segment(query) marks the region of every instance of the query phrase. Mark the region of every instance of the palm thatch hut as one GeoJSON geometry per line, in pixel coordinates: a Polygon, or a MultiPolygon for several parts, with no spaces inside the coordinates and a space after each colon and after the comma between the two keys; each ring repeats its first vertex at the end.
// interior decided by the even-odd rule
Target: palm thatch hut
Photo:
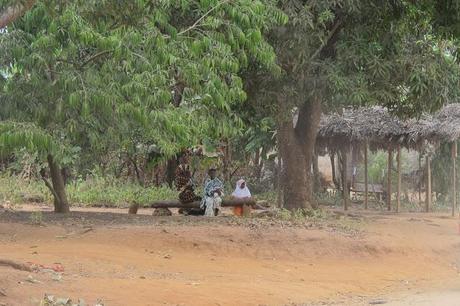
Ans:
{"type": "MultiPolygon", "coordinates": [[[[364,170],[365,176],[364,189],[364,205],[366,210],[368,205],[368,194],[367,157],[368,147],[372,150],[388,150],[388,167],[387,202],[388,209],[391,210],[391,185],[392,155],[395,148],[398,150],[398,160],[400,160],[400,150],[401,146],[410,146],[406,141],[407,132],[405,123],[388,112],[385,108],[376,106],[368,108],[348,109],[344,110],[342,114],[332,114],[323,116],[320,125],[317,137],[317,147],[324,152],[341,152],[342,159],[342,163],[346,164],[347,153],[351,147],[356,148],[362,148],[364,152],[364,170]]],[[[344,204],[344,208],[348,209],[348,187],[342,187],[344,204]]],[[[346,167],[342,167],[342,182],[346,182],[348,176],[346,167]]],[[[400,173],[400,163],[398,163],[398,168],[400,173]]],[[[398,202],[397,210],[399,210],[399,200],[398,202]]]]}
{"type": "MultiPolygon", "coordinates": [[[[391,174],[393,155],[393,150],[397,151],[398,186],[396,211],[399,211],[400,203],[401,170],[400,153],[401,147],[409,149],[421,150],[426,148],[428,144],[437,145],[442,142],[452,143],[452,155],[453,169],[452,180],[453,214],[456,207],[456,182],[455,163],[457,152],[456,140],[460,138],[460,103],[447,105],[434,115],[423,115],[418,119],[401,120],[391,114],[383,107],[375,107],[352,109],[346,109],[340,114],[336,113],[324,115],[321,120],[317,138],[317,148],[319,152],[326,153],[341,152],[346,164],[346,153],[351,147],[364,149],[365,192],[364,204],[367,209],[368,195],[367,168],[367,150],[388,150],[388,166],[387,201],[388,209],[391,210],[391,174]]],[[[427,187],[426,195],[431,195],[431,175],[430,156],[429,151],[426,155],[427,187]]],[[[344,207],[348,208],[348,192],[343,191],[344,207]]],[[[427,196],[425,208],[429,212],[431,205],[431,196],[427,196]]],[[[347,176],[346,167],[342,167],[342,180],[346,181],[347,176]]]]}

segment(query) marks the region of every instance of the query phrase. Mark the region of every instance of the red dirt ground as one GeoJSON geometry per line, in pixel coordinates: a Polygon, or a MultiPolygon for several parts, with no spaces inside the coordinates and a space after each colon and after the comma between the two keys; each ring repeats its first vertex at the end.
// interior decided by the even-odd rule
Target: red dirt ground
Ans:
{"type": "MultiPolygon", "coordinates": [[[[65,268],[61,281],[52,280],[52,274],[48,272],[31,273],[0,266],[0,293],[0,305],[37,305],[45,293],[74,299],[83,298],[89,306],[101,299],[105,305],[242,305],[332,304],[339,305],[368,304],[379,297],[392,305],[418,305],[415,294],[431,291],[457,290],[460,262],[460,238],[457,219],[431,214],[363,214],[360,221],[345,219],[351,226],[360,229],[360,235],[324,228],[303,228],[265,222],[258,226],[253,223],[238,225],[221,221],[230,219],[217,217],[213,220],[202,218],[131,216],[123,215],[123,222],[119,222],[115,209],[105,213],[110,219],[103,222],[91,220],[104,209],[92,209],[90,214],[76,215],[71,219],[53,219],[52,215],[44,214],[42,226],[28,224],[29,214],[24,212],[16,219],[16,213],[0,214],[0,258],[21,262],[31,262],[47,265],[60,262],[65,268]],[[29,274],[41,283],[27,282],[29,274]]],[[[454,293],[451,300],[460,297],[454,293]]],[[[449,295],[437,294],[445,299],[449,295]]]]}

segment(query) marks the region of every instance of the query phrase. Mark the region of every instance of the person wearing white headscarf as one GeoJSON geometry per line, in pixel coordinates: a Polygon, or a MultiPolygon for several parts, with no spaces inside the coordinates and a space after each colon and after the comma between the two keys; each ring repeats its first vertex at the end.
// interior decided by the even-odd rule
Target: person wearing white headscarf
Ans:
{"type": "Polygon", "coordinates": [[[244,179],[241,179],[236,182],[236,186],[234,191],[232,194],[233,197],[238,198],[250,198],[251,196],[251,194],[249,188],[248,188],[244,179]]]}
{"type": "MultiPolygon", "coordinates": [[[[233,193],[232,194],[233,197],[239,199],[251,198],[251,194],[249,189],[244,179],[241,179],[237,181],[235,189],[233,193]]],[[[235,206],[233,210],[235,216],[240,216],[243,214],[243,210],[242,206],[235,206]]]]}

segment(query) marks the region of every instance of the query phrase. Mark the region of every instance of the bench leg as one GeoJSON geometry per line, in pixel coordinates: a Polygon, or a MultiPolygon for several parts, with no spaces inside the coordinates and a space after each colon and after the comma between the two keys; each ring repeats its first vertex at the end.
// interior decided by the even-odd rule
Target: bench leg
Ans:
{"type": "Polygon", "coordinates": [[[243,205],[243,216],[245,217],[249,217],[251,214],[251,206],[249,205],[243,205]]]}

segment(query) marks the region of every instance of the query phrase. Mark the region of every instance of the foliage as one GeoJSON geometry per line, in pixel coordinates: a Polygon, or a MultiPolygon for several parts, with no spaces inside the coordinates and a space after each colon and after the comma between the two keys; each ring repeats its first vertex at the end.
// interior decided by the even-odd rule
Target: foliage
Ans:
{"type": "Polygon", "coordinates": [[[276,69],[273,50],[261,34],[276,24],[285,22],[285,16],[274,8],[274,2],[247,1],[159,1],[154,4],[149,1],[48,1],[37,2],[35,7],[0,36],[0,45],[3,51],[2,63],[10,75],[4,88],[4,109],[0,118],[34,123],[81,147],[84,153],[92,155],[121,147],[123,151],[134,152],[139,144],[156,144],[164,154],[171,155],[183,148],[196,144],[203,138],[218,138],[234,134],[242,127],[237,114],[231,112],[231,107],[244,101],[246,96],[243,90],[239,71],[252,61],[271,71],[276,69]]]}
{"type": "Polygon", "coordinates": [[[24,194],[33,195],[38,195],[42,196],[49,202],[51,202],[51,195],[46,187],[41,181],[35,180],[26,181],[17,176],[11,176],[6,173],[2,173],[0,176],[0,202],[4,203],[8,201],[14,204],[21,203],[23,199],[24,194]]]}
{"type": "Polygon", "coordinates": [[[90,177],[85,180],[77,180],[69,185],[67,189],[69,194],[70,201],[78,205],[89,206],[102,204],[107,206],[122,207],[134,203],[138,203],[141,207],[154,201],[174,199],[178,197],[177,193],[165,186],[161,187],[156,187],[144,188],[134,183],[130,183],[122,181],[109,177],[90,177]]]}

